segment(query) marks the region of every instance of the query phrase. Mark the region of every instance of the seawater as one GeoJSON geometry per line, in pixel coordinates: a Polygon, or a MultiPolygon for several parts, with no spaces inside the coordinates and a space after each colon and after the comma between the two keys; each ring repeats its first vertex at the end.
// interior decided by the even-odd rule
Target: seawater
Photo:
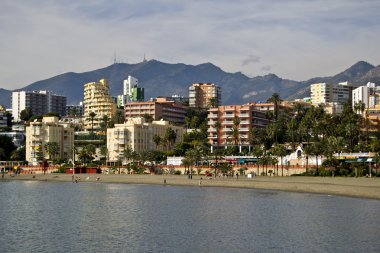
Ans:
{"type": "Polygon", "coordinates": [[[313,194],[295,193],[248,189],[193,187],[92,183],[16,181],[0,181],[0,252],[238,252],[380,252],[380,221],[378,217],[380,209],[380,201],[364,199],[313,194]]]}

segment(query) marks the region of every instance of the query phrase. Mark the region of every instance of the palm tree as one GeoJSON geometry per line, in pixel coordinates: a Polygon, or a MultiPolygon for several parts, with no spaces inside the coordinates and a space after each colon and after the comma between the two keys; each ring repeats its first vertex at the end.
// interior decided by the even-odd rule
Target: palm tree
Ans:
{"type": "Polygon", "coordinates": [[[100,149],[100,153],[105,159],[105,165],[107,164],[108,156],[108,151],[107,146],[103,145],[103,147],[102,145],[100,149]]]}
{"type": "Polygon", "coordinates": [[[89,144],[87,145],[81,149],[78,156],[81,161],[85,164],[93,160],[94,159],[93,154],[94,156],[96,152],[96,148],[93,144],[89,144]]]}
{"type": "Polygon", "coordinates": [[[233,122],[232,135],[234,141],[234,145],[237,147],[239,143],[240,134],[239,131],[240,119],[238,116],[234,116],[233,122]]]}
{"type": "Polygon", "coordinates": [[[214,125],[215,129],[216,129],[217,143],[217,147],[219,147],[219,132],[221,128],[221,123],[218,121],[216,121],[214,125]]]}
{"type": "Polygon", "coordinates": [[[59,146],[57,142],[47,142],[45,145],[45,150],[47,153],[49,158],[48,159],[50,160],[58,154],[59,150],[59,146]]]}
{"type": "Polygon", "coordinates": [[[75,119],[78,113],[78,111],[76,107],[77,106],[73,106],[70,111],[70,115],[75,119]]]}
{"type": "Polygon", "coordinates": [[[282,100],[279,95],[280,94],[274,93],[273,93],[271,97],[266,101],[274,104],[274,113],[275,119],[277,122],[278,116],[278,105],[282,100]]]}
{"type": "Polygon", "coordinates": [[[128,172],[130,172],[130,160],[132,159],[133,155],[133,150],[130,145],[126,145],[124,148],[124,149],[121,155],[121,159],[125,159],[126,160],[128,172]]]}
{"type": "Polygon", "coordinates": [[[103,115],[102,120],[102,127],[101,127],[103,131],[106,131],[108,127],[110,119],[108,116],[109,115],[103,115]]]}
{"type": "Polygon", "coordinates": [[[325,149],[324,144],[323,146],[322,142],[314,142],[312,145],[311,152],[312,150],[311,154],[313,154],[316,158],[316,175],[319,175],[318,166],[318,157],[323,154],[323,153],[325,149]]]}
{"type": "Polygon", "coordinates": [[[176,132],[171,128],[170,127],[166,129],[164,139],[166,140],[169,145],[169,149],[171,149],[172,145],[175,143],[177,136],[176,132]]]}
{"type": "Polygon", "coordinates": [[[306,145],[303,149],[303,151],[306,157],[306,174],[308,174],[308,163],[309,157],[312,153],[312,146],[308,144],[309,145],[306,145]]]}
{"type": "Polygon", "coordinates": [[[154,144],[155,142],[156,148],[155,146],[156,150],[158,146],[159,148],[159,146],[162,141],[161,137],[159,135],[155,134],[154,133],[153,140],[154,144]]]}
{"type": "Polygon", "coordinates": [[[215,97],[211,98],[209,98],[209,103],[210,107],[214,108],[217,107],[218,107],[218,99],[215,97]]]}
{"type": "Polygon", "coordinates": [[[288,141],[290,141],[293,152],[295,149],[296,142],[298,138],[297,129],[298,131],[298,126],[297,122],[295,118],[292,118],[287,124],[287,129],[286,136],[288,137],[288,141]]]}
{"type": "Polygon", "coordinates": [[[202,157],[200,152],[198,148],[193,148],[188,150],[187,150],[185,154],[185,159],[187,159],[189,161],[190,165],[190,179],[192,179],[192,167],[194,164],[198,164],[196,163],[201,160],[202,157]]]}
{"type": "MultiPolygon", "coordinates": [[[[282,159],[285,155],[286,157],[287,152],[285,146],[281,145],[276,145],[273,149],[273,154],[278,157],[280,157],[281,165],[282,175],[283,177],[283,164],[282,160],[284,159],[282,159]]],[[[277,174],[278,176],[278,172],[277,170],[277,174]]]]}
{"type": "Polygon", "coordinates": [[[215,158],[214,171],[214,176],[215,178],[217,174],[217,170],[219,165],[219,161],[223,159],[224,151],[223,149],[217,149],[213,152],[214,160],[215,158]]]}
{"type": "Polygon", "coordinates": [[[260,164],[259,162],[261,157],[263,153],[262,148],[261,150],[260,146],[254,146],[252,150],[252,155],[256,158],[258,159],[257,164],[258,166],[257,171],[257,175],[259,175],[259,168],[260,164]]]}
{"type": "Polygon", "coordinates": [[[95,118],[97,114],[94,112],[90,112],[89,116],[91,121],[91,134],[93,134],[93,124],[94,118],[95,118]]]}

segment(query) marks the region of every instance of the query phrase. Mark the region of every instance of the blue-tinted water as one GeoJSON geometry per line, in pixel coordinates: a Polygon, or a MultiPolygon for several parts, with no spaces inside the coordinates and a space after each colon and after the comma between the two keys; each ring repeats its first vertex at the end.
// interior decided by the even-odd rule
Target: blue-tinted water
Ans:
{"type": "Polygon", "coordinates": [[[380,209],[380,201],[322,195],[242,189],[115,184],[39,182],[0,181],[0,252],[380,252],[380,221],[378,217],[380,209]]]}

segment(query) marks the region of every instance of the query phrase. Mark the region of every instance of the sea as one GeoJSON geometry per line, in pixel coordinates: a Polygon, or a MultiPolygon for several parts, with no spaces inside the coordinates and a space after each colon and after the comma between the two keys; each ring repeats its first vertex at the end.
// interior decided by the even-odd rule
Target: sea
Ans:
{"type": "Polygon", "coordinates": [[[376,200],[346,197],[322,194],[312,194],[250,189],[176,186],[160,185],[139,185],[129,184],[20,181],[0,181],[0,252],[166,252],[335,252],[380,252],[380,201],[376,200]]]}

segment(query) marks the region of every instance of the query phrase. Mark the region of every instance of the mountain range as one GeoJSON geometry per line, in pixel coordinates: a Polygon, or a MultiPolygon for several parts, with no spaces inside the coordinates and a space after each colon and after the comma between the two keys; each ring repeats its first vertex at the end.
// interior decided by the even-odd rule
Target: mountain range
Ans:
{"type": "MultiPolygon", "coordinates": [[[[151,60],[135,64],[116,63],[104,68],[82,73],[69,72],[39,81],[33,83],[15,91],[22,90],[30,91],[37,90],[52,90],[55,94],[67,96],[67,104],[76,104],[83,100],[83,87],[85,83],[96,81],[105,78],[109,80],[111,93],[114,96],[122,94],[123,82],[130,74],[139,80],[139,86],[145,87],[145,98],[147,99],[159,96],[170,96],[175,94],[184,96],[188,96],[188,87],[193,83],[203,82],[214,83],[222,87],[222,104],[241,104],[249,102],[265,101],[275,92],[279,94],[282,99],[292,99],[310,96],[310,84],[322,82],[333,83],[348,81],[354,84],[363,85],[370,81],[380,85],[380,65],[375,66],[363,61],[359,61],[344,71],[336,75],[328,77],[317,77],[304,81],[296,81],[283,79],[274,74],[268,74],[264,76],[259,76],[251,78],[239,72],[235,73],[229,73],[210,63],[205,63],[197,65],[187,65],[182,63],[174,64],[165,63],[155,60],[151,60]]],[[[11,93],[12,91],[0,88],[0,104],[4,105],[9,109],[11,106],[11,93]]]]}

